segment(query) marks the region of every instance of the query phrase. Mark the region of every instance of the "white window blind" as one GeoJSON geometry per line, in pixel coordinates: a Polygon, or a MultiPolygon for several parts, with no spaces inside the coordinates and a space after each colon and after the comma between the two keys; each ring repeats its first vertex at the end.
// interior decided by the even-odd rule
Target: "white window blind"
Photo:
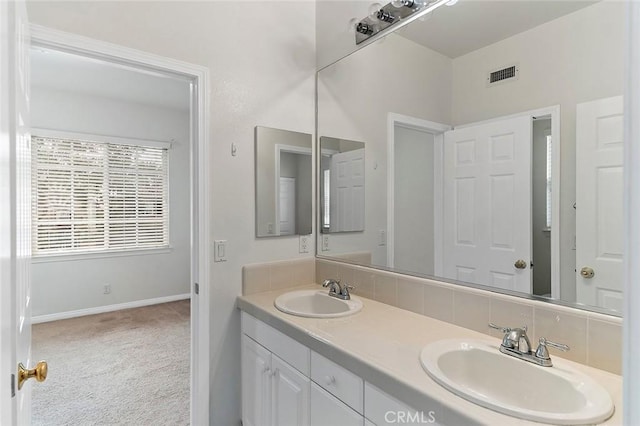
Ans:
{"type": "Polygon", "coordinates": [[[169,230],[168,191],[168,150],[163,148],[68,139],[32,136],[33,153],[32,178],[33,204],[33,254],[56,254],[148,248],[167,247],[169,230]]]}

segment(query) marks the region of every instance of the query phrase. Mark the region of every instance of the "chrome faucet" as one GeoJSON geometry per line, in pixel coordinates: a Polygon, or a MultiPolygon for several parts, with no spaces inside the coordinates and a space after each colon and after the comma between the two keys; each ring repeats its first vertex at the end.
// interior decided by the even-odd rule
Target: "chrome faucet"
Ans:
{"type": "Polygon", "coordinates": [[[346,284],[342,285],[339,279],[325,279],[322,285],[324,287],[329,287],[329,296],[335,297],[344,300],[350,300],[350,290],[354,288],[353,286],[346,284]]]}
{"type": "Polygon", "coordinates": [[[526,325],[521,328],[511,328],[498,326],[489,322],[489,327],[502,331],[505,334],[499,349],[502,353],[545,367],[550,367],[553,365],[549,354],[547,345],[567,352],[570,348],[566,345],[550,341],[542,336],[539,340],[539,344],[535,352],[531,350],[531,343],[526,333],[528,329],[526,325]]]}

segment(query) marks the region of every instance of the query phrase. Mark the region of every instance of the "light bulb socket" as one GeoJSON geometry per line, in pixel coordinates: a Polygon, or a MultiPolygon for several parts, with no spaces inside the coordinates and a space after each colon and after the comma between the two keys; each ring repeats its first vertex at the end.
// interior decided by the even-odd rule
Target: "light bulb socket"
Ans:
{"type": "Polygon", "coordinates": [[[387,12],[382,9],[380,9],[377,13],[377,15],[376,15],[378,19],[385,22],[392,23],[394,22],[395,18],[391,13],[387,12]]]}
{"type": "Polygon", "coordinates": [[[356,27],[356,31],[359,33],[367,35],[373,34],[374,31],[373,26],[363,22],[360,22],[356,27]]]}

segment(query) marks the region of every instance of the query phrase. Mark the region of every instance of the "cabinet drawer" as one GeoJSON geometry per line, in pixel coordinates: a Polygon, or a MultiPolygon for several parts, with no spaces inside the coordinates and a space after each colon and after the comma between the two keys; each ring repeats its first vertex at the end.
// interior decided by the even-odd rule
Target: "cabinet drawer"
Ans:
{"type": "Polygon", "coordinates": [[[412,425],[420,425],[425,424],[438,425],[435,411],[429,410],[419,411],[408,406],[382,391],[369,383],[365,383],[365,417],[375,425],[380,426],[401,424],[412,425]]]}
{"type": "Polygon", "coordinates": [[[355,374],[324,357],[312,351],[311,354],[311,379],[316,383],[352,408],[359,413],[363,414],[364,397],[363,380],[355,374]]]}
{"type": "Polygon", "coordinates": [[[363,426],[364,422],[364,417],[324,390],[315,383],[311,382],[311,396],[310,400],[311,412],[311,426],[363,426]]]}
{"type": "Polygon", "coordinates": [[[310,349],[263,322],[244,312],[242,312],[241,320],[243,333],[259,343],[273,353],[277,355],[286,362],[308,377],[310,372],[310,349]]]}

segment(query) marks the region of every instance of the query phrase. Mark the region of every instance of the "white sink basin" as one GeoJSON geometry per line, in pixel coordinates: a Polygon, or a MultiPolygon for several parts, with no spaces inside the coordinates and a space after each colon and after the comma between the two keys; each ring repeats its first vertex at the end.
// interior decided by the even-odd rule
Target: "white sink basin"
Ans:
{"type": "Polygon", "coordinates": [[[342,300],[328,295],[328,291],[310,290],[299,290],[286,293],[276,298],[275,303],[276,308],[283,312],[294,315],[306,317],[325,318],[343,317],[357,313],[362,309],[362,300],[352,296],[350,300],[342,300]]]}
{"type": "Polygon", "coordinates": [[[566,425],[588,424],[599,423],[610,417],[614,410],[612,399],[606,390],[591,378],[569,366],[561,360],[554,358],[554,367],[543,367],[500,353],[497,345],[485,341],[453,339],[439,341],[425,346],[420,355],[421,364],[428,374],[438,383],[450,391],[472,402],[493,410],[527,420],[566,425]]]}

